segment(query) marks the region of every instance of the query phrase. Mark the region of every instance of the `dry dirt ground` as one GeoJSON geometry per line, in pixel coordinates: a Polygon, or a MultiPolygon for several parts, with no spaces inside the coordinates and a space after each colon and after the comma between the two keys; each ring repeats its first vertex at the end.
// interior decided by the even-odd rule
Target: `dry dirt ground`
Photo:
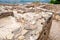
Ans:
{"type": "Polygon", "coordinates": [[[49,36],[50,39],[48,40],[60,40],[60,21],[53,20],[51,29],[50,34],[50,38],[49,36]]]}

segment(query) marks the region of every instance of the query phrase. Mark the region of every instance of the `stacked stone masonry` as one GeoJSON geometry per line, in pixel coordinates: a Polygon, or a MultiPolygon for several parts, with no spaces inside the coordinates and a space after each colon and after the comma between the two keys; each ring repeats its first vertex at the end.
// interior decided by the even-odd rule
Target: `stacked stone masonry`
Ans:
{"type": "MultiPolygon", "coordinates": [[[[51,28],[51,23],[52,21],[51,20],[52,20],[53,13],[49,11],[46,11],[46,10],[41,10],[41,8],[40,8],[41,6],[39,4],[38,7],[35,4],[34,7],[33,6],[28,6],[28,4],[25,4],[25,5],[22,4],[22,5],[18,5],[18,6],[11,6],[11,5],[0,5],[0,40],[47,40],[48,36],[49,35],[50,29],[51,28]],[[48,26],[48,25],[50,25],[48,26]],[[49,24],[50,23],[50,24],[49,24]],[[47,24],[48,24],[48,25],[47,24]]],[[[43,6],[43,5],[42,6],[43,6]]]]}

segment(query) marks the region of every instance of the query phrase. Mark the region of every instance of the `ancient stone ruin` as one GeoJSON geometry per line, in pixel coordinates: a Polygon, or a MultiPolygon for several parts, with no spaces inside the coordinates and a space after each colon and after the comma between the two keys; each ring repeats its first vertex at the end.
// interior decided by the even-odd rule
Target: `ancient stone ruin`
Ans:
{"type": "Polygon", "coordinates": [[[26,6],[29,6],[25,4],[25,5],[21,5],[21,6],[19,5],[19,6],[7,6],[7,5],[1,5],[1,8],[0,8],[0,40],[47,40],[49,36],[50,30],[51,29],[51,24],[52,24],[52,16],[53,16],[53,13],[49,11],[43,10],[40,7],[42,6],[39,6],[39,7],[35,6],[34,7],[26,7],[26,6]],[[40,9],[39,9],[40,8],[40,9]]]}

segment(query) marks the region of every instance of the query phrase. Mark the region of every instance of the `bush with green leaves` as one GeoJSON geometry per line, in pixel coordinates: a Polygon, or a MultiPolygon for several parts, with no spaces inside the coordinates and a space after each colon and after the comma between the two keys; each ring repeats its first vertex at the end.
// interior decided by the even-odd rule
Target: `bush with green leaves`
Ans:
{"type": "Polygon", "coordinates": [[[50,3],[55,4],[60,4],[60,0],[51,0],[50,3]]]}

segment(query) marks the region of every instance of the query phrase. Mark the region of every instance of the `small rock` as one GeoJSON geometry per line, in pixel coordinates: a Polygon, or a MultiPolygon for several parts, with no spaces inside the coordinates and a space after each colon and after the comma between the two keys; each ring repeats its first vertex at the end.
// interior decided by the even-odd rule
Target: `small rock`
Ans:
{"type": "Polygon", "coordinates": [[[29,30],[24,30],[26,29],[22,30],[21,35],[25,35],[28,31],[29,30]]]}
{"type": "Polygon", "coordinates": [[[57,14],[55,18],[58,20],[60,20],[60,16],[58,15],[57,14]]]}
{"type": "Polygon", "coordinates": [[[30,40],[36,40],[34,37],[30,36],[30,40]]]}
{"type": "Polygon", "coordinates": [[[25,28],[25,29],[29,30],[33,30],[37,28],[36,26],[31,24],[27,24],[25,28]]]}
{"type": "Polygon", "coordinates": [[[21,23],[25,23],[25,22],[24,18],[21,18],[20,21],[21,23]]]}
{"type": "Polygon", "coordinates": [[[19,35],[18,40],[24,40],[25,37],[24,36],[20,36],[19,35]]]}
{"type": "Polygon", "coordinates": [[[34,30],[34,29],[38,28],[34,25],[30,25],[30,29],[34,30]]]}
{"type": "Polygon", "coordinates": [[[11,33],[6,36],[8,40],[9,39],[12,39],[14,35],[14,34],[11,33]]]}
{"type": "Polygon", "coordinates": [[[35,24],[36,22],[34,19],[31,23],[31,24],[35,24]]]}
{"type": "Polygon", "coordinates": [[[24,11],[22,10],[18,10],[17,13],[24,14],[24,11]]]}
{"type": "Polygon", "coordinates": [[[33,9],[33,7],[28,8],[31,9],[33,9]]]}
{"type": "Polygon", "coordinates": [[[50,12],[46,12],[47,14],[52,15],[54,13],[50,12]]]}

